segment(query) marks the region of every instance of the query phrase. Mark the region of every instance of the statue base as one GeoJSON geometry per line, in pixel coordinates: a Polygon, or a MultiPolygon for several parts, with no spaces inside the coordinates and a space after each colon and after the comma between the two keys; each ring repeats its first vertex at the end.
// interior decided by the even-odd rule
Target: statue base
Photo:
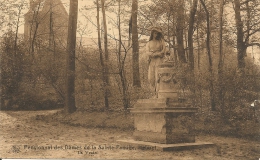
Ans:
{"type": "Polygon", "coordinates": [[[138,100],[134,107],[130,110],[134,115],[134,122],[135,130],[133,135],[135,140],[159,143],[163,144],[186,143],[191,143],[195,142],[194,125],[194,115],[198,108],[191,107],[191,105],[186,103],[180,102],[176,99],[164,98],[155,98],[153,99],[142,99],[138,100]]]}
{"type": "Polygon", "coordinates": [[[132,145],[145,146],[155,146],[158,148],[172,149],[181,148],[189,148],[193,146],[205,146],[209,144],[212,145],[212,143],[201,143],[195,142],[195,126],[194,122],[195,118],[195,114],[199,108],[190,107],[192,106],[183,98],[178,98],[178,88],[176,84],[178,83],[177,73],[172,62],[165,62],[159,66],[158,71],[158,80],[156,80],[158,84],[156,89],[158,98],[144,99],[139,99],[135,105],[130,110],[134,117],[134,124],[135,130],[133,134],[134,140],[123,140],[117,141],[123,143],[128,143],[132,145]]]}
{"type": "Polygon", "coordinates": [[[136,104],[130,110],[134,117],[134,122],[135,130],[133,134],[133,140],[118,140],[117,142],[130,145],[138,148],[139,149],[151,149],[164,151],[171,150],[179,150],[196,148],[215,145],[213,143],[207,142],[195,142],[195,133],[194,116],[198,109],[193,107],[182,99],[160,98],[154,98],[150,99],[142,99],[138,100],[136,104]]]}

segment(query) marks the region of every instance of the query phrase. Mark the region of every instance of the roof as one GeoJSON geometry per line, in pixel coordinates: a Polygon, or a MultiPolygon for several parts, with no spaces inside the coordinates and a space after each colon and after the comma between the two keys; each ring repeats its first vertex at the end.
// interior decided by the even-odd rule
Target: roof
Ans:
{"type": "Polygon", "coordinates": [[[68,6],[66,4],[68,3],[65,3],[60,0],[30,0],[30,8],[28,12],[24,14],[26,15],[23,16],[25,16],[34,10],[38,10],[39,8],[40,13],[44,8],[44,7],[51,4],[51,5],[55,7],[56,6],[60,6],[61,8],[64,12],[65,13],[68,15],[68,6]]]}

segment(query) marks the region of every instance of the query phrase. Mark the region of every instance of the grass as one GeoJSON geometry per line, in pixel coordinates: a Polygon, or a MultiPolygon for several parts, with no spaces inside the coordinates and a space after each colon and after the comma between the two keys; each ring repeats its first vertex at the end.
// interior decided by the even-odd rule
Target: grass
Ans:
{"type": "MultiPolygon", "coordinates": [[[[81,111],[83,110],[78,110],[71,114],[65,113],[62,109],[54,114],[46,115],[40,117],[36,117],[37,119],[41,119],[45,121],[52,121],[54,120],[66,124],[74,126],[88,127],[99,128],[113,128],[121,130],[130,131],[134,131],[134,119],[132,113],[126,113],[123,111],[118,110],[116,111],[107,111],[87,110],[81,111]]],[[[232,124],[228,124],[222,121],[220,117],[216,116],[211,116],[211,121],[207,121],[208,117],[206,118],[201,115],[197,113],[195,122],[196,134],[206,134],[222,136],[227,137],[234,137],[254,140],[259,141],[260,139],[260,123],[252,120],[253,121],[237,122],[236,127],[232,124]]]]}
{"type": "Polygon", "coordinates": [[[62,110],[52,114],[46,116],[42,116],[40,119],[47,121],[55,120],[60,122],[63,123],[74,126],[90,127],[107,128],[115,128],[123,130],[133,130],[134,128],[134,123],[133,116],[129,113],[125,113],[122,111],[77,111],[71,114],[67,114],[62,110]]]}

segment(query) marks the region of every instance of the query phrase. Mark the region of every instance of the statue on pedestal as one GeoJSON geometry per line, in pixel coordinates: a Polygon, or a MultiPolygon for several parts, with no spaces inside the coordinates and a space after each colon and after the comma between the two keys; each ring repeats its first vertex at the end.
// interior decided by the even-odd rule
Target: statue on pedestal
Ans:
{"type": "Polygon", "coordinates": [[[131,110],[134,116],[134,125],[135,130],[133,134],[134,140],[123,140],[119,142],[132,144],[152,146],[160,147],[164,150],[168,150],[178,148],[181,144],[181,148],[188,148],[195,145],[198,146],[212,145],[212,143],[195,143],[195,114],[199,108],[192,107],[191,104],[184,101],[179,101],[178,92],[178,79],[176,67],[167,52],[161,29],[162,28],[154,27],[151,30],[151,36],[149,41],[146,46],[146,51],[144,55],[148,61],[149,64],[148,75],[149,84],[153,92],[156,92],[156,97],[145,99],[138,99],[137,101],[131,110]]]}
{"type": "Polygon", "coordinates": [[[148,80],[150,87],[150,88],[153,92],[157,93],[158,85],[158,81],[157,83],[158,77],[158,68],[161,63],[162,65],[163,59],[166,53],[166,49],[165,42],[163,38],[162,29],[159,27],[152,27],[151,29],[151,33],[149,41],[146,45],[146,54],[145,52],[148,62],[149,66],[148,71],[148,80]]]}

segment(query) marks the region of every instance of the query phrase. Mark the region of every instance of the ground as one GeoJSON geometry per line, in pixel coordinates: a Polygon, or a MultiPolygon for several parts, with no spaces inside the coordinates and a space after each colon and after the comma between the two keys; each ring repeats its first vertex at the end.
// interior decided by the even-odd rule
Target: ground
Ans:
{"type": "Polygon", "coordinates": [[[196,159],[194,160],[209,159],[220,160],[227,159],[227,160],[234,159],[260,159],[260,142],[230,137],[225,137],[210,135],[196,135],[196,141],[212,142],[216,144],[215,147],[176,151],[170,151],[164,152],[151,149],[142,150],[117,143],[117,140],[122,139],[132,139],[132,130],[127,130],[123,131],[118,129],[108,128],[99,128],[75,126],[68,125],[55,120],[51,121],[44,121],[39,117],[57,112],[57,110],[50,111],[0,111],[0,122],[0,158],[78,158],[95,159],[99,158],[106,159],[178,159],[196,159]]]}

